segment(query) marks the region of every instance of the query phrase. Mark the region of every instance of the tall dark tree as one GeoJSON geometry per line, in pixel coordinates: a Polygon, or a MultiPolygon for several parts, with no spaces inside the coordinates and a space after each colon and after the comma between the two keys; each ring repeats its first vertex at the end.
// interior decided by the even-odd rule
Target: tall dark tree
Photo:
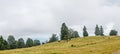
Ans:
{"type": "Polygon", "coordinates": [[[1,35],[0,40],[0,50],[1,50],[5,49],[2,47],[4,47],[3,44],[3,37],[1,35]]]}
{"type": "Polygon", "coordinates": [[[58,41],[58,36],[57,38],[56,34],[52,34],[52,36],[49,40],[49,42],[53,42],[58,41]]]}
{"type": "Polygon", "coordinates": [[[83,31],[83,36],[86,37],[88,36],[88,34],[86,26],[84,26],[83,31]]]}
{"type": "Polygon", "coordinates": [[[111,36],[116,36],[118,32],[115,30],[111,30],[109,34],[111,36]]]}
{"type": "Polygon", "coordinates": [[[16,41],[14,37],[15,36],[9,35],[8,39],[7,40],[10,47],[10,49],[14,49],[17,48],[16,41]]]}
{"type": "Polygon", "coordinates": [[[5,40],[3,40],[4,49],[3,47],[4,51],[5,49],[9,49],[9,46],[7,41],[5,40]]]}
{"type": "Polygon", "coordinates": [[[104,31],[102,26],[100,26],[100,35],[103,36],[104,36],[104,31]]]}
{"type": "Polygon", "coordinates": [[[96,25],[95,32],[94,32],[96,36],[100,35],[100,30],[98,26],[99,25],[96,25]]]}
{"type": "Polygon", "coordinates": [[[33,40],[30,38],[28,38],[26,42],[26,47],[32,47],[33,45],[33,40]]]}
{"type": "Polygon", "coordinates": [[[25,46],[25,44],[23,38],[19,38],[21,39],[18,39],[17,46],[19,48],[24,48],[25,46]]]}
{"type": "Polygon", "coordinates": [[[0,40],[0,50],[10,49],[9,48],[9,46],[6,40],[5,41],[1,35],[0,40]]]}
{"type": "Polygon", "coordinates": [[[40,41],[38,40],[34,40],[34,46],[36,46],[40,45],[40,41]]]}
{"type": "Polygon", "coordinates": [[[65,23],[63,23],[61,29],[61,37],[60,35],[61,40],[65,40],[68,39],[68,28],[65,23]]]}

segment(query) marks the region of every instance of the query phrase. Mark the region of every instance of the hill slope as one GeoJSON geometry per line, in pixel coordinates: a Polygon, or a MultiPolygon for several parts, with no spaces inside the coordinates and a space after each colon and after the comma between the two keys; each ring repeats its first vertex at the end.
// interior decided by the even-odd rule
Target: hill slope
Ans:
{"type": "Polygon", "coordinates": [[[79,38],[75,38],[68,42],[64,41],[51,43],[40,46],[39,46],[28,48],[19,49],[9,50],[0,51],[0,54],[110,54],[114,52],[115,51],[119,50],[120,48],[120,36],[110,36],[112,37],[108,36],[110,37],[102,36],[95,36],[97,37],[93,37],[79,38]],[[74,45],[74,47],[71,47],[71,45],[74,45]]]}

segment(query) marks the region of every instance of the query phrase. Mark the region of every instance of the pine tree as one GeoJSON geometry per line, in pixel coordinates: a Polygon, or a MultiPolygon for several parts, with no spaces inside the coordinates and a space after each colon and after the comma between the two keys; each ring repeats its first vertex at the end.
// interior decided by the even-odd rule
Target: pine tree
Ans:
{"type": "Polygon", "coordinates": [[[15,38],[11,35],[10,34],[7,40],[10,47],[10,49],[14,49],[17,48],[16,42],[15,38]]]}
{"type": "Polygon", "coordinates": [[[40,45],[40,41],[38,40],[34,40],[34,46],[36,46],[40,45]]]}
{"type": "Polygon", "coordinates": [[[5,40],[3,40],[4,50],[7,49],[9,49],[9,46],[7,41],[5,40]]]}
{"type": "Polygon", "coordinates": [[[32,47],[33,45],[33,40],[30,38],[28,38],[26,42],[26,47],[32,47]]]}
{"type": "Polygon", "coordinates": [[[97,24],[95,30],[95,34],[96,36],[100,35],[100,30],[97,24]]]}
{"type": "Polygon", "coordinates": [[[19,38],[17,44],[18,48],[24,48],[25,46],[25,44],[23,38],[19,38]]]}
{"type": "Polygon", "coordinates": [[[0,40],[0,50],[3,50],[3,46],[4,48],[3,43],[3,37],[1,35],[0,40]]]}
{"type": "Polygon", "coordinates": [[[103,35],[104,31],[102,26],[100,26],[100,35],[103,36],[104,36],[104,33],[103,35]]]}
{"type": "Polygon", "coordinates": [[[7,41],[3,39],[2,35],[0,38],[0,50],[4,50],[9,48],[7,41]]]}
{"type": "Polygon", "coordinates": [[[88,36],[88,34],[86,26],[84,26],[83,31],[83,36],[86,37],[88,36]]]}
{"type": "Polygon", "coordinates": [[[61,29],[61,35],[60,36],[61,40],[66,40],[66,36],[68,36],[68,28],[65,23],[63,23],[61,29]]]}

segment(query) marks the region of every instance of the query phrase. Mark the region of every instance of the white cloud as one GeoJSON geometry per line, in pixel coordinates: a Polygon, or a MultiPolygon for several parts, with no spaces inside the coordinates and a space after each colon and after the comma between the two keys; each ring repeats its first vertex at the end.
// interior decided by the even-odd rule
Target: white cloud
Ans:
{"type": "Polygon", "coordinates": [[[106,25],[107,28],[106,28],[104,33],[108,35],[109,35],[109,33],[113,28],[114,30],[114,25],[116,24],[112,22],[107,24],[106,25]]]}
{"type": "Polygon", "coordinates": [[[88,31],[92,36],[94,33],[94,28],[96,24],[103,25],[103,27],[107,26],[107,30],[105,27],[105,33],[108,34],[108,32],[112,27],[113,25],[118,31],[119,26],[115,26],[119,24],[120,12],[119,0],[113,0],[115,1],[109,0],[33,0],[13,0],[11,1],[7,0],[1,0],[0,3],[0,34],[6,37],[10,34],[11,34],[18,37],[22,37],[24,38],[30,36],[31,38],[35,37],[35,38],[39,37],[38,38],[42,39],[44,35],[44,38],[49,39],[47,38],[51,36],[52,32],[53,33],[59,34],[60,32],[61,23],[66,22],[67,25],[76,30],[82,35],[82,25],[86,25],[87,29],[88,27],[88,31]],[[114,23],[109,23],[109,22],[113,22],[114,23]],[[110,24],[107,24],[108,23],[110,24]],[[115,25],[114,24],[115,22],[115,25]]]}
{"type": "Polygon", "coordinates": [[[84,26],[76,25],[72,25],[74,26],[69,26],[69,28],[74,29],[72,30],[78,31],[79,35],[82,35],[82,30],[83,32],[82,27],[84,26]]]}

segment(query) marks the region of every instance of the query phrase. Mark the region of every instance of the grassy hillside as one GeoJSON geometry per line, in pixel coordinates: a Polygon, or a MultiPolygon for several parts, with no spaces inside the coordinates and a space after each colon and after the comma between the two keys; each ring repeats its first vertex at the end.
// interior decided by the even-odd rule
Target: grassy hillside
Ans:
{"type": "Polygon", "coordinates": [[[118,50],[120,50],[120,37],[118,36],[104,37],[106,36],[102,37],[104,36],[98,36],[94,37],[90,37],[82,38],[77,38],[73,39],[69,42],[64,41],[51,43],[40,46],[39,46],[28,48],[19,49],[9,50],[0,51],[0,54],[110,54],[118,50]],[[74,45],[74,47],[71,47],[71,45],[74,45]]]}

